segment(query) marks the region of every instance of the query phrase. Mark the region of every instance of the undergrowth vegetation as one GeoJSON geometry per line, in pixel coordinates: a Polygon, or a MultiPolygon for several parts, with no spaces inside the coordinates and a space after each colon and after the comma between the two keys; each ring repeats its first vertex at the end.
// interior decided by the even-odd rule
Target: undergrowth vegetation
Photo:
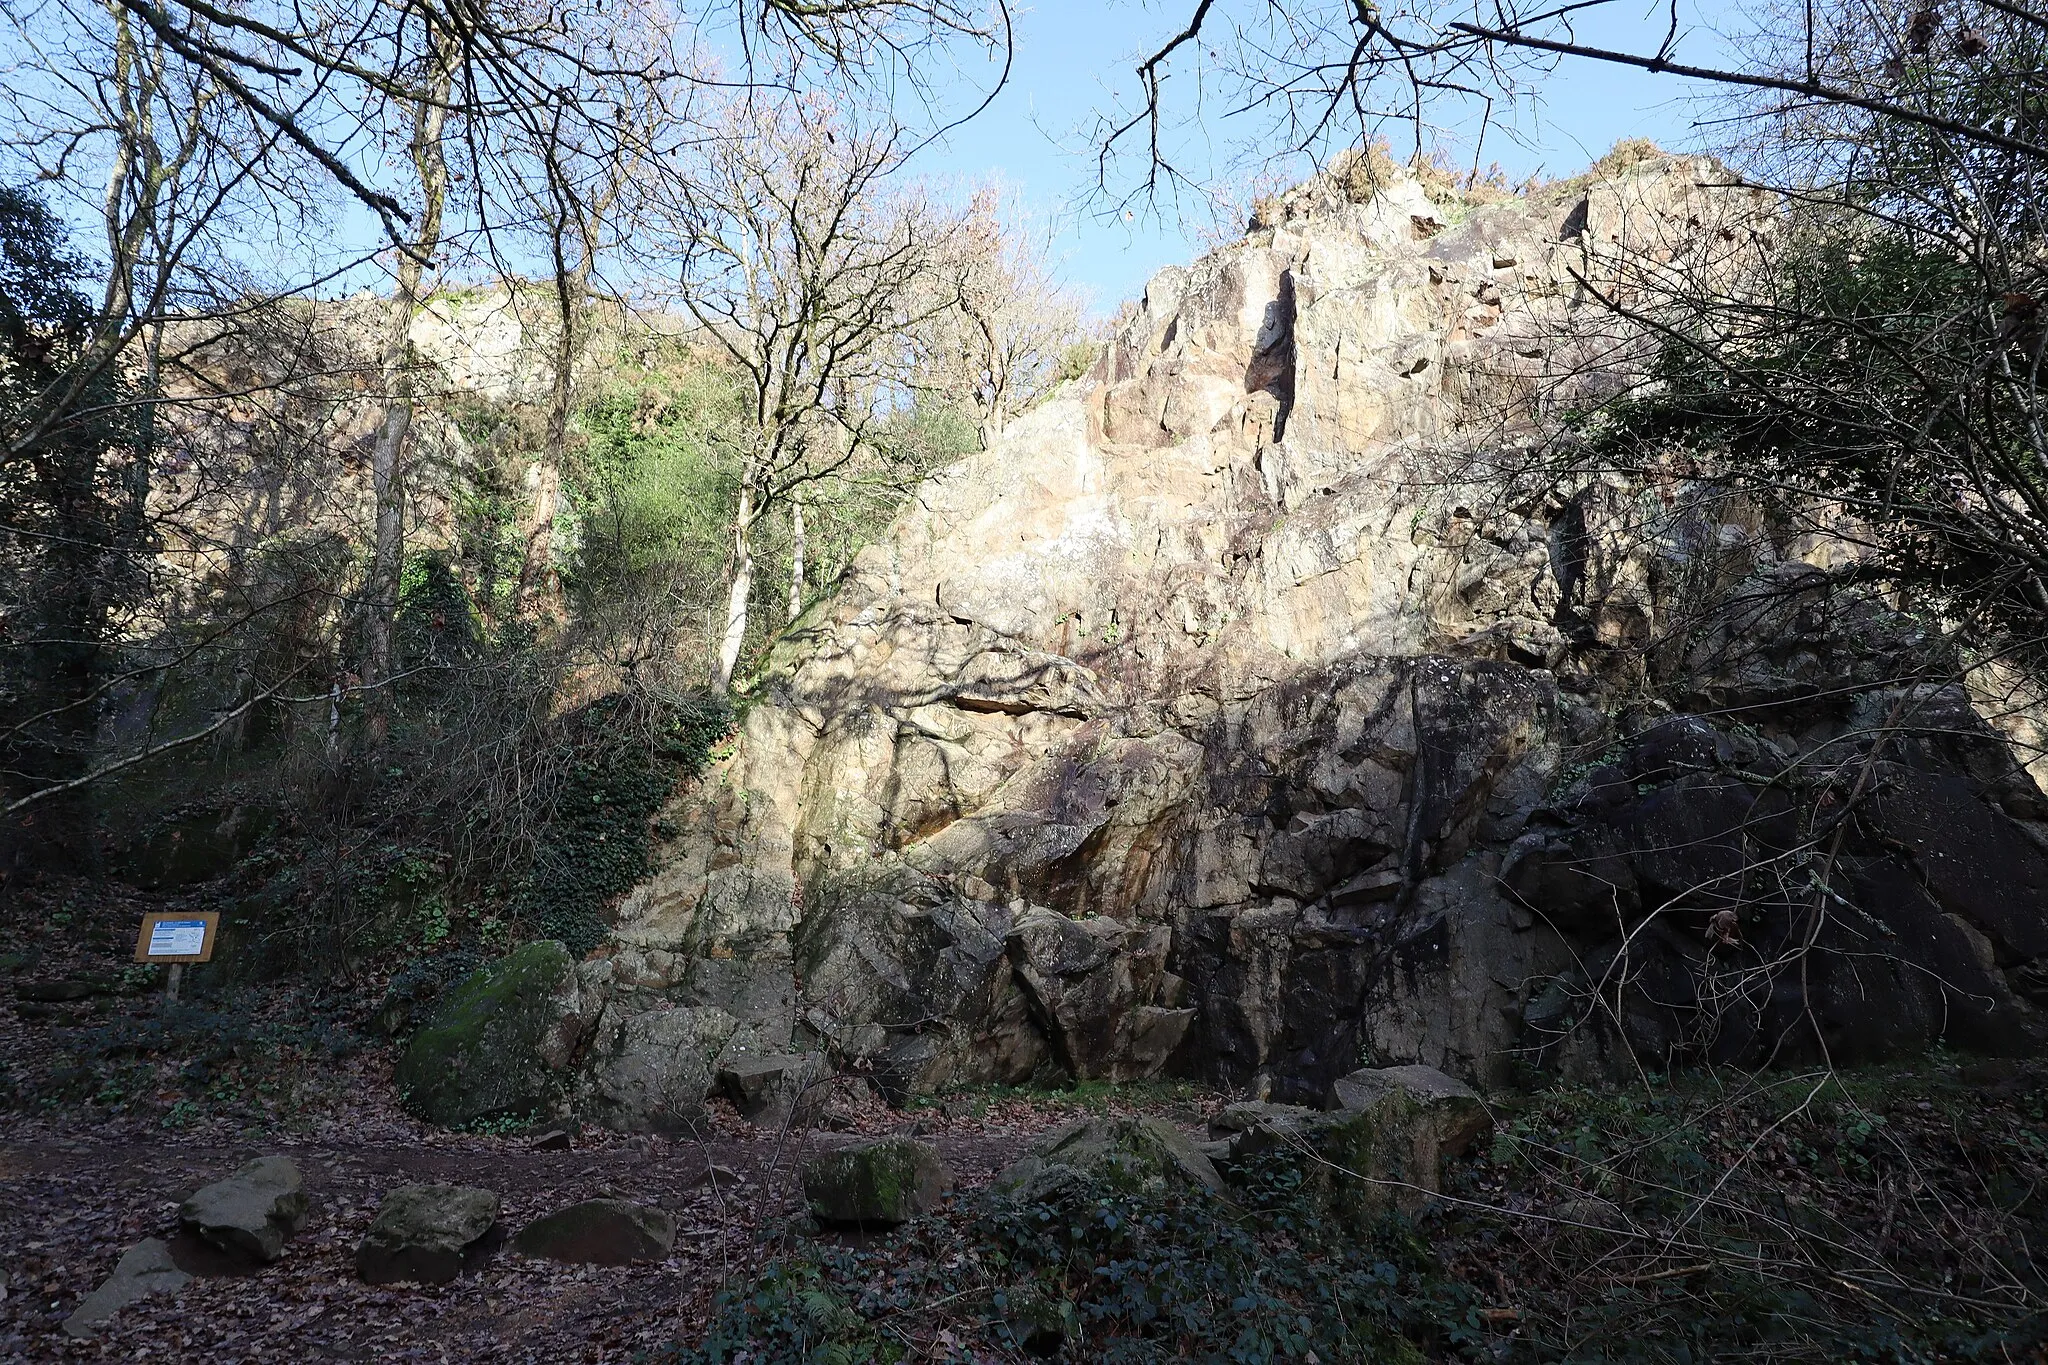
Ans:
{"type": "Polygon", "coordinates": [[[1491,1141],[1447,1172],[1444,1194],[1411,1219],[1392,1214],[1366,1227],[1335,1215],[1309,1175],[1314,1153],[1282,1154],[1233,1172],[1230,1195],[1083,1181],[1054,1186],[1041,1200],[977,1191],[879,1245],[853,1245],[797,1228],[771,1272],[723,1296],[709,1332],[663,1357],[678,1364],[1059,1358],[1068,1360],[1625,1362],[1688,1365],[1719,1361],[2037,1362],[2048,1336],[2048,1288],[2033,1249],[2048,1230],[2048,1112],[2036,1070],[1939,1058],[1917,1068],[1727,1082],[1710,1074],[1614,1092],[1563,1087],[1503,1103],[1491,1141]]]}

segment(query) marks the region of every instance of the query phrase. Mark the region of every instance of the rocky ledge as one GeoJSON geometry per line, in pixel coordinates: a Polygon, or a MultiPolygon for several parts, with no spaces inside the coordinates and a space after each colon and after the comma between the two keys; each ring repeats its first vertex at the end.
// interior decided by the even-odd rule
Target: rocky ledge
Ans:
{"type": "Polygon", "coordinates": [[[1490,1086],[1531,1070],[1872,1055],[1941,1040],[1997,1051],[2036,1051],[2048,968],[2048,804],[1951,661],[1914,624],[1855,591],[1843,548],[1673,480],[1645,488],[1598,481],[1515,496],[1474,469],[1525,442],[1542,410],[1628,383],[1646,349],[1593,294],[1627,295],[1645,266],[1738,274],[1772,243],[1773,206],[1705,158],[1651,158],[1492,205],[1441,201],[1404,176],[1356,192],[1329,175],[1280,200],[1243,241],[1153,279],[1091,375],[928,484],[833,594],[793,628],[752,690],[736,747],[676,803],[659,873],[620,904],[611,942],[588,962],[533,948],[531,990],[469,990],[471,1011],[524,1010],[516,1026],[448,1016],[415,1043],[417,1094],[439,1119],[570,1108],[622,1128],[688,1125],[724,1075],[790,1078],[772,1112],[795,1113],[815,1055],[871,1075],[893,1097],[966,1082],[1191,1074],[1277,1102],[1314,1102],[1359,1065],[1424,1064],[1490,1086]]]}

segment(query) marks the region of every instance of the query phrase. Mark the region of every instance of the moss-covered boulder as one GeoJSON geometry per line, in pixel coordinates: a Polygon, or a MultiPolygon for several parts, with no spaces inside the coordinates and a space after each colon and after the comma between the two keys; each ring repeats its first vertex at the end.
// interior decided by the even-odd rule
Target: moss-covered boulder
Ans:
{"type": "Polygon", "coordinates": [[[1122,1188],[1159,1192],[1169,1188],[1200,1188],[1220,1193],[1225,1183],[1207,1154],[1190,1138],[1165,1120],[1150,1117],[1087,1119],[1058,1128],[1036,1142],[1030,1152],[997,1176],[997,1188],[1027,1201],[1044,1200],[1065,1183],[1082,1178],[1122,1188]]]}
{"type": "Polygon", "coordinates": [[[562,1111],[567,1101],[569,1071],[578,1043],[601,1002],[580,981],[576,963],[560,942],[529,943],[468,977],[447,994],[427,1025],[414,1035],[394,1074],[402,1102],[409,1112],[428,1122],[450,1127],[501,1117],[545,1116],[562,1111]]]}
{"type": "Polygon", "coordinates": [[[1487,1130],[1491,1121],[1481,1097],[1461,1082],[1429,1067],[1410,1066],[1357,1071],[1332,1084],[1327,1111],[1291,1105],[1248,1102],[1228,1106],[1211,1122],[1212,1134],[1229,1145],[1224,1169],[1239,1179],[1276,1167],[1293,1168],[1304,1188],[1339,1215],[1363,1224],[1392,1208],[1413,1213],[1441,1188],[1443,1161],[1462,1154],[1487,1130]]]}
{"type": "Polygon", "coordinates": [[[890,1137],[823,1153],[805,1162],[802,1173],[805,1197],[813,1215],[823,1222],[864,1227],[891,1227],[934,1209],[951,1180],[935,1147],[906,1137],[890,1137]]]}

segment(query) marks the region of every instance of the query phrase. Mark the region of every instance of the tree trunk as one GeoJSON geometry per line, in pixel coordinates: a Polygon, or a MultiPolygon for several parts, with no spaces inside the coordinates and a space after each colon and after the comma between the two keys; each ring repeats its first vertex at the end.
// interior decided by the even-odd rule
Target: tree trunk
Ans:
{"type": "Polygon", "coordinates": [[[562,470],[566,462],[569,424],[572,413],[574,366],[582,342],[582,305],[587,294],[592,252],[587,236],[574,266],[565,268],[557,255],[558,333],[553,357],[549,413],[542,459],[538,465],[532,517],[527,530],[520,572],[510,609],[515,617],[531,599],[541,615],[552,618],[560,615],[559,584],[552,562],[553,531],[559,505],[562,470]]]}
{"type": "Polygon", "coordinates": [[[422,208],[415,237],[398,254],[395,291],[388,311],[380,361],[387,403],[372,452],[371,468],[376,510],[372,558],[365,595],[367,611],[362,682],[370,690],[370,738],[381,741],[388,728],[388,698],[380,687],[393,673],[392,647],[403,557],[404,450],[414,417],[415,387],[410,363],[409,330],[421,297],[426,264],[438,249],[448,180],[442,141],[452,83],[452,44],[436,29],[430,28],[435,64],[430,95],[414,106],[410,152],[422,191],[422,208]]]}
{"type": "Polygon", "coordinates": [[[728,602],[725,634],[719,651],[716,684],[722,691],[730,687],[748,625],[748,608],[754,573],[751,540],[752,527],[756,515],[754,480],[750,476],[743,482],[734,519],[734,571],[728,602]]]}
{"type": "Polygon", "coordinates": [[[792,528],[792,571],[789,598],[789,619],[793,622],[801,615],[804,603],[805,579],[806,530],[802,503],[793,499],[791,504],[792,528]]]}

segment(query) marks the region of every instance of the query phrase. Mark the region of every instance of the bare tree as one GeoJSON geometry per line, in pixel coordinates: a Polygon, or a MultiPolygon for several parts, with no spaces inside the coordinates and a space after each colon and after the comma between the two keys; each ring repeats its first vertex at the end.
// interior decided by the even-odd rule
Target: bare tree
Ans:
{"type": "Polygon", "coordinates": [[[902,133],[894,123],[865,129],[813,98],[777,103],[742,97],[729,105],[718,134],[695,152],[688,171],[674,176],[666,229],[679,289],[675,298],[732,359],[745,381],[751,425],[732,525],[732,568],[716,677],[721,688],[730,684],[748,628],[758,521],[809,486],[843,475],[865,458],[886,469],[889,454],[869,439],[879,423],[909,399],[912,332],[951,302],[929,284],[948,259],[957,219],[922,193],[892,190],[888,179],[903,161],[902,133]]]}
{"type": "Polygon", "coordinates": [[[962,404],[973,413],[984,449],[1000,437],[1011,418],[1034,405],[1055,388],[1070,349],[1084,343],[1082,302],[1055,278],[1047,237],[1031,227],[1017,205],[1005,202],[999,190],[987,187],[974,194],[955,240],[954,258],[932,284],[950,299],[919,331],[919,390],[940,400],[962,404]]]}

